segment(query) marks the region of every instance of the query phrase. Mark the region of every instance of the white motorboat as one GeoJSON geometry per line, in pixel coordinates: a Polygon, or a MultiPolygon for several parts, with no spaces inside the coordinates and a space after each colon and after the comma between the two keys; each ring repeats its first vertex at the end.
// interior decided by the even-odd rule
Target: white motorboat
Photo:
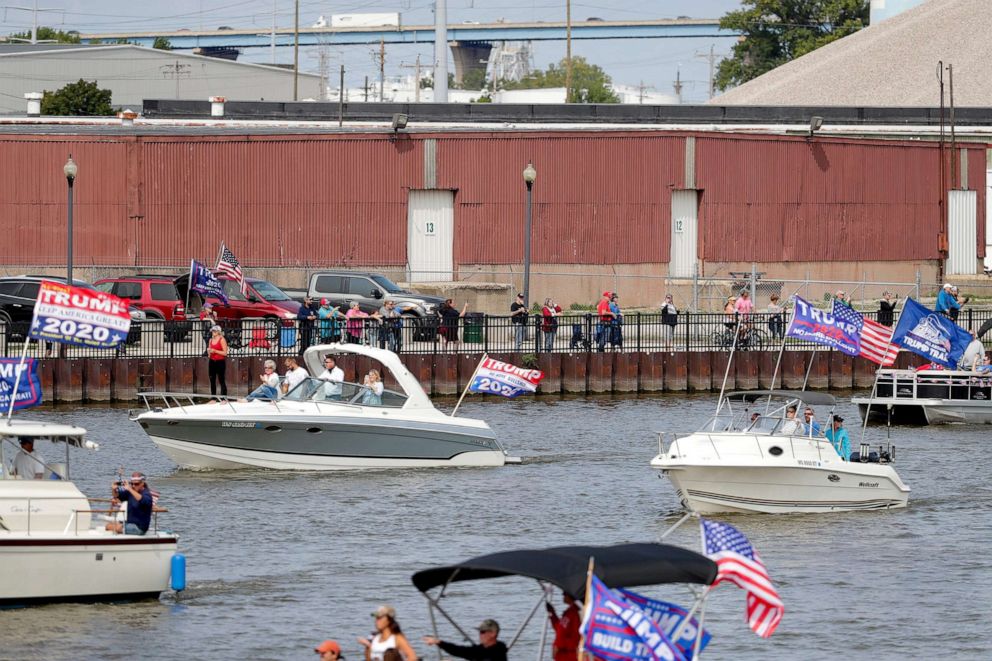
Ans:
{"type": "Polygon", "coordinates": [[[177,535],[157,529],[157,514],[153,519],[153,527],[144,535],[119,534],[106,530],[99,513],[109,513],[106,506],[94,506],[69,478],[69,446],[96,449],[96,444],[85,440],[85,430],[73,426],[14,420],[0,422],[0,464],[3,468],[0,483],[0,605],[21,605],[59,601],[111,601],[158,597],[169,586],[171,566],[177,547],[177,535]],[[45,465],[45,475],[51,479],[21,479],[11,474],[8,462],[19,450],[18,439],[47,440],[65,446],[66,463],[45,465]]]}
{"type": "Polygon", "coordinates": [[[801,413],[804,406],[834,406],[836,400],[828,394],[790,391],[749,391],[728,393],[715,415],[699,432],[675,437],[665,446],[663,434],[659,434],[659,453],[650,463],[672,482],[683,505],[688,510],[703,514],[735,512],[831,512],[906,507],[910,490],[901,480],[891,464],[895,452],[891,446],[873,451],[864,444],[845,462],[828,439],[814,433],[802,422],[784,417],[789,406],[796,406],[801,413]]]}
{"type": "Polygon", "coordinates": [[[874,395],[852,398],[852,402],[858,405],[862,419],[866,414],[871,419],[898,424],[934,424],[957,423],[992,424],[992,374],[967,371],[882,369],[878,372],[874,395]]]}
{"type": "Polygon", "coordinates": [[[367,390],[360,385],[344,382],[340,395],[328,396],[325,382],[312,376],[279,399],[246,401],[175,393],[143,393],[147,410],[133,417],[160,449],[183,467],[225,469],[252,467],[293,470],[336,470],[374,468],[407,468],[453,466],[501,466],[511,460],[488,425],[482,420],[447,415],[435,407],[419,383],[394,352],[358,344],[312,345],[303,356],[310,375],[322,373],[324,356],[333,355],[339,360],[360,360],[363,364],[374,362],[382,374],[390,373],[400,390],[384,390],[380,403],[362,403],[367,390]]]}

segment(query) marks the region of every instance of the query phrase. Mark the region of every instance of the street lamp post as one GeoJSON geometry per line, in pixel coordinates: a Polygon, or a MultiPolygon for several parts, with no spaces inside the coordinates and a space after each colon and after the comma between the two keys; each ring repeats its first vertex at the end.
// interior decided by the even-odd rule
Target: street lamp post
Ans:
{"type": "Polygon", "coordinates": [[[68,161],[65,164],[63,170],[68,184],[67,231],[68,235],[67,240],[67,284],[71,285],[73,281],[73,189],[74,181],[78,171],[78,166],[73,160],[70,153],[68,161]]]}
{"type": "Polygon", "coordinates": [[[530,305],[529,292],[531,249],[532,219],[532,188],[537,176],[537,172],[530,161],[522,174],[525,182],[527,191],[526,212],[525,246],[524,265],[524,282],[523,287],[524,303],[529,315],[530,305]]]}

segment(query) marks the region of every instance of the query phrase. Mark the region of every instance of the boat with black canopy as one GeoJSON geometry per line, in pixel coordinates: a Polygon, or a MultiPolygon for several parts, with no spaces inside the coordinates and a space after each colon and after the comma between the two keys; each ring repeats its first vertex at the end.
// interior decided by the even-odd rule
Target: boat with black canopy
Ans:
{"type": "MultiPolygon", "coordinates": [[[[701,554],[682,547],[659,543],[627,543],[608,546],[564,546],[499,552],[475,557],[456,564],[422,570],[412,576],[412,583],[427,599],[435,637],[438,637],[436,613],[440,614],[469,642],[475,641],[441,605],[441,599],[453,592],[452,584],[468,581],[513,577],[533,579],[541,589],[534,606],[506,644],[511,650],[547,598],[548,590],[554,586],[579,601],[585,600],[590,568],[598,579],[609,588],[626,588],[651,585],[678,584],[689,586],[711,586],[716,579],[718,570],[716,562],[701,554]]],[[[703,608],[710,591],[696,589],[693,604],[684,617],[669,620],[662,627],[673,642],[691,649],[702,634],[702,628],[692,626],[693,616],[703,608]]],[[[545,635],[536,656],[542,659],[545,635]]]]}

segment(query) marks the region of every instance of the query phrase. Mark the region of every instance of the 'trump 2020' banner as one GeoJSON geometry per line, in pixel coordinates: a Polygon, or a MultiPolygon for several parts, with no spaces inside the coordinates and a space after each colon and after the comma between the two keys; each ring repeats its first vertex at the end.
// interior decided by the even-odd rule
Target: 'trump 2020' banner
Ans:
{"type": "Polygon", "coordinates": [[[13,410],[24,409],[39,405],[42,400],[42,393],[40,381],[37,374],[37,361],[33,359],[27,359],[22,363],[21,359],[11,358],[0,358],[0,409],[5,415],[10,409],[11,397],[15,397],[13,410]],[[16,396],[14,392],[15,382],[17,383],[16,396]],[[18,380],[17,376],[18,371],[22,372],[18,380]]]}
{"type": "Polygon", "coordinates": [[[523,368],[484,356],[468,389],[472,392],[491,394],[497,394],[512,398],[526,392],[535,392],[544,375],[542,371],[538,370],[523,368]]]}
{"type": "Polygon", "coordinates": [[[817,308],[798,296],[794,296],[795,308],[786,335],[790,337],[810,341],[835,348],[848,355],[857,356],[860,352],[860,327],[848,320],[835,316],[831,313],[817,308]]]}
{"type": "Polygon", "coordinates": [[[107,293],[51,281],[42,281],[34,311],[34,316],[29,334],[31,338],[94,348],[114,348],[126,339],[131,323],[127,301],[107,293]]]}

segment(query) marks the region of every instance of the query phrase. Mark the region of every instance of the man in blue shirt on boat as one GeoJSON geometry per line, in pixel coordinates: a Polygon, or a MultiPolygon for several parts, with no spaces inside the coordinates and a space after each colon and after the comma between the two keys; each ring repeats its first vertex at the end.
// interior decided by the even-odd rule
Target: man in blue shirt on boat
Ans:
{"type": "Polygon", "coordinates": [[[842,428],[844,419],[837,415],[833,415],[831,428],[827,430],[825,436],[831,443],[837,452],[844,461],[848,461],[851,453],[849,436],[846,429],[842,428]]]}
{"type": "Polygon", "coordinates": [[[144,474],[135,471],[129,481],[118,481],[113,484],[112,493],[115,501],[127,501],[127,515],[125,523],[110,522],[105,528],[120,533],[134,535],[145,535],[150,525],[153,506],[153,496],[145,480],[144,474]]]}

